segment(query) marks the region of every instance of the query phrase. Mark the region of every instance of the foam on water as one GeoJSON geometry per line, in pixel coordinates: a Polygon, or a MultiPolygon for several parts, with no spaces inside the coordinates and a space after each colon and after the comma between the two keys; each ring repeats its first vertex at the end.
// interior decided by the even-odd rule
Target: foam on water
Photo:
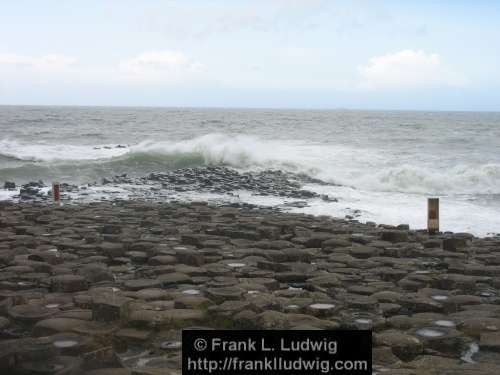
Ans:
{"type": "Polygon", "coordinates": [[[0,154],[25,161],[53,162],[72,161],[94,161],[114,163],[132,163],[138,165],[151,161],[164,162],[173,166],[216,165],[226,165],[241,169],[274,168],[309,174],[330,182],[372,191],[424,194],[447,194],[451,193],[472,194],[500,194],[500,164],[491,162],[480,164],[456,164],[446,169],[434,169],[429,166],[406,163],[394,166],[390,155],[383,155],[379,150],[358,148],[336,144],[322,144],[293,140],[266,140],[255,136],[222,134],[213,133],[181,141],[144,141],[130,147],[118,148],[113,146],[33,143],[25,144],[6,139],[0,140],[0,154]]]}
{"type": "Polygon", "coordinates": [[[477,363],[473,360],[473,356],[479,352],[479,347],[477,343],[471,343],[466,351],[464,351],[464,352],[460,358],[463,361],[467,363],[477,363]]]}
{"type": "Polygon", "coordinates": [[[128,147],[123,147],[117,148],[116,145],[92,145],[84,146],[67,144],[31,143],[22,143],[16,140],[4,139],[0,139],[0,155],[22,161],[46,162],[57,161],[92,160],[104,159],[126,154],[129,150],[128,147]]]}
{"type": "MultiPolygon", "coordinates": [[[[304,174],[327,181],[330,185],[310,185],[303,188],[337,198],[339,202],[326,202],[319,199],[308,199],[306,207],[289,208],[294,212],[339,216],[351,215],[360,220],[391,224],[408,223],[414,230],[426,227],[426,197],[439,196],[441,200],[441,229],[470,232],[481,236],[500,231],[500,118],[499,114],[469,113],[326,111],[160,109],[60,108],[1,108],[3,133],[0,142],[0,184],[7,180],[23,182],[41,179],[83,184],[122,173],[138,176],[172,169],[197,166],[224,165],[243,171],[269,169],[277,169],[304,174]]],[[[89,187],[87,200],[115,198],[132,199],[150,187],[123,186],[117,187],[89,187]]],[[[282,205],[290,202],[288,198],[252,196],[249,192],[238,192],[236,197],[222,196],[235,201],[266,205],[282,205]]],[[[196,192],[177,193],[174,197],[190,200],[203,198],[220,199],[221,195],[196,192]]],[[[0,190],[0,200],[11,199],[17,192],[0,190]]]]}

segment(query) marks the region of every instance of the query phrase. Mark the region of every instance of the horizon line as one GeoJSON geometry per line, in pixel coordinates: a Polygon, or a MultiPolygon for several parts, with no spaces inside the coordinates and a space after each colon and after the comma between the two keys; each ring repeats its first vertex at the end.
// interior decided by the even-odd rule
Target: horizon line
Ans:
{"type": "Polygon", "coordinates": [[[406,108],[402,109],[392,108],[366,108],[344,107],[276,107],[250,106],[246,107],[238,106],[180,106],[158,105],[117,105],[95,104],[6,104],[0,103],[0,107],[57,107],[68,108],[72,107],[77,108],[125,108],[148,109],[208,109],[231,110],[287,110],[310,111],[363,111],[386,112],[444,112],[473,113],[500,113],[500,109],[496,110],[472,109],[412,109],[406,108]]]}

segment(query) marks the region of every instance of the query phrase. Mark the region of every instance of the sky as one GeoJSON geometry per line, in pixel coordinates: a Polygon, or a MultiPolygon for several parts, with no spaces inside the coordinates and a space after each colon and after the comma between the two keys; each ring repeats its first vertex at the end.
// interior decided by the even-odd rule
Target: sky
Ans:
{"type": "Polygon", "coordinates": [[[500,111],[500,1],[354,0],[183,0],[97,0],[75,1],[4,0],[0,5],[0,104],[59,105],[235,107],[316,108],[500,111]]]}

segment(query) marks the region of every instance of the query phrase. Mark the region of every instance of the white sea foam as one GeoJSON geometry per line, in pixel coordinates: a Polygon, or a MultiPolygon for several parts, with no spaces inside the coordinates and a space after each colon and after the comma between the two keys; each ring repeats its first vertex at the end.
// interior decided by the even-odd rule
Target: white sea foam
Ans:
{"type": "MultiPolygon", "coordinates": [[[[441,196],[441,226],[443,230],[462,231],[483,235],[500,231],[499,207],[480,202],[482,195],[500,195],[500,165],[489,159],[483,163],[467,164],[468,158],[458,155],[456,159],[442,161],[435,155],[420,160],[417,153],[401,155],[391,149],[362,147],[336,143],[329,139],[327,143],[301,139],[265,139],[249,135],[241,135],[212,133],[184,140],[145,140],[125,148],[106,148],[102,145],[82,145],[52,144],[45,142],[31,144],[10,139],[0,140],[0,157],[13,158],[19,162],[37,161],[52,168],[52,164],[68,164],[72,171],[75,160],[97,170],[107,165],[106,173],[113,174],[114,167],[124,164],[142,172],[143,163],[154,162],[163,168],[202,165],[225,165],[242,170],[279,169],[306,174],[340,186],[311,184],[303,188],[338,198],[338,202],[326,202],[318,199],[309,200],[306,208],[292,208],[293,211],[336,216],[352,215],[354,209],[360,210],[355,216],[360,220],[391,224],[408,223],[414,229],[425,228],[426,197],[432,195],[441,196]]],[[[235,192],[238,196],[235,200],[264,205],[279,205],[286,202],[287,198],[254,196],[248,192],[235,192]]],[[[87,189],[93,196],[102,197],[109,195],[126,199],[130,194],[129,186],[123,185],[119,188],[95,187],[87,189]]],[[[9,199],[18,192],[0,191],[0,200],[9,199]]],[[[195,193],[197,198],[218,198],[207,193],[195,193]]],[[[194,195],[190,192],[183,195],[194,195]]]]}
{"type": "Polygon", "coordinates": [[[117,149],[116,145],[93,145],[85,146],[65,144],[33,143],[29,144],[3,138],[0,142],[0,155],[22,161],[32,161],[39,162],[87,160],[94,160],[110,158],[125,154],[129,151],[127,147],[117,149]]]}
{"type": "Polygon", "coordinates": [[[399,163],[395,156],[376,150],[336,144],[321,144],[308,141],[290,140],[265,140],[254,136],[221,134],[205,135],[182,141],[144,141],[126,148],[98,145],[82,146],[78,145],[36,143],[32,144],[21,143],[13,140],[0,140],[0,154],[5,156],[27,161],[61,162],[67,160],[124,162],[132,161],[138,165],[144,161],[163,161],[183,166],[183,161],[205,165],[225,165],[241,169],[272,168],[304,173],[334,183],[371,191],[429,194],[500,194],[500,164],[491,162],[480,164],[460,164],[450,165],[444,168],[437,163],[439,168],[415,161],[401,159],[399,163]]]}

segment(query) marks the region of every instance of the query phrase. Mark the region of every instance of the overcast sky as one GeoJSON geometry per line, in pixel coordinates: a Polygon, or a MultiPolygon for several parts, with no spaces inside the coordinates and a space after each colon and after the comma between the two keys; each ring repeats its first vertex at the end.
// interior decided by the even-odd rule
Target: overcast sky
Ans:
{"type": "Polygon", "coordinates": [[[270,0],[226,1],[108,0],[63,1],[49,0],[7,0],[0,3],[0,104],[112,105],[331,108],[464,110],[500,110],[500,1],[400,1],[270,0]]]}

